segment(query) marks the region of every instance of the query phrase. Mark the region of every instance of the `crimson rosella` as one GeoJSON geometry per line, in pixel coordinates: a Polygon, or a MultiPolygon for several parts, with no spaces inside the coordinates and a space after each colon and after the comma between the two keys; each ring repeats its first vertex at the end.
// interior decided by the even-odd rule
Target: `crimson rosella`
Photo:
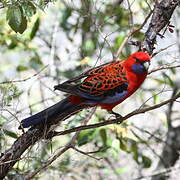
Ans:
{"type": "Polygon", "coordinates": [[[123,101],[131,95],[138,89],[145,79],[147,75],[147,71],[150,64],[151,57],[147,53],[143,52],[137,52],[129,56],[127,60],[110,62],[91,69],[65,82],[54,87],[56,91],[59,90],[70,94],[68,97],[54,105],[32,116],[25,119],[21,123],[21,127],[25,128],[34,126],[53,121],[53,119],[57,119],[60,114],[70,110],[72,108],[81,104],[87,105],[87,107],[98,106],[116,115],[118,114],[112,111],[115,106],[123,101]],[[77,82],[82,79],[85,79],[81,82],[77,82]]]}

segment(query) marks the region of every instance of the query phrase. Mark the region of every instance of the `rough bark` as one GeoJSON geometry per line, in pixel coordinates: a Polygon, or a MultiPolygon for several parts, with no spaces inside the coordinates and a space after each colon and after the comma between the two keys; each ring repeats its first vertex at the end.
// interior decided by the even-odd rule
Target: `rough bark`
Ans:
{"type": "Polygon", "coordinates": [[[148,29],[145,34],[145,38],[141,46],[141,50],[146,51],[150,54],[152,54],[154,49],[154,45],[156,44],[156,39],[159,34],[160,38],[164,36],[160,34],[160,31],[165,27],[169,25],[170,21],[170,19],[175,9],[180,2],[180,0],[163,0],[158,3],[158,1],[157,0],[154,8],[153,13],[148,29]]]}
{"type": "MultiPolygon", "coordinates": [[[[176,162],[179,158],[180,144],[180,126],[176,127],[173,127],[172,124],[173,116],[172,118],[173,112],[173,106],[174,102],[172,101],[173,102],[169,103],[168,109],[166,115],[167,115],[168,129],[167,135],[163,149],[161,155],[160,155],[163,160],[163,162],[160,160],[159,159],[158,165],[156,169],[156,171],[160,171],[174,166],[176,162]]],[[[161,173],[154,176],[153,175],[152,180],[165,180],[169,178],[169,173],[161,173]]],[[[177,93],[178,89],[179,88],[175,87],[173,93],[172,92],[172,97],[177,93]]]]}

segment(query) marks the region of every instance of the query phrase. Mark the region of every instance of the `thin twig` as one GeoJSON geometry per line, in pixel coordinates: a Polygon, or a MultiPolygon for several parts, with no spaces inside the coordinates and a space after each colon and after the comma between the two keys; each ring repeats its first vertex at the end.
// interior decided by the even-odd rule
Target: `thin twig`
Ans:
{"type": "MultiPolygon", "coordinates": [[[[26,180],[30,180],[31,179],[37,174],[41,171],[44,170],[53,162],[59,157],[71,148],[73,148],[74,150],[75,142],[76,140],[79,135],[80,131],[77,131],[73,137],[71,139],[65,146],[63,149],[62,149],[51,158],[44,163],[40,168],[38,168],[33,172],[26,175],[24,179],[26,180]]],[[[82,124],[86,125],[91,118],[94,113],[96,109],[97,108],[93,108],[91,112],[87,117],[82,123],[82,124]]]]}
{"type": "Polygon", "coordinates": [[[39,71],[33,75],[24,79],[17,80],[7,81],[1,82],[0,84],[4,84],[15,83],[24,82],[33,78],[34,77],[35,77],[40,74],[43,70],[47,68],[49,65],[44,66],[40,71],[39,71]]]}
{"type": "Polygon", "coordinates": [[[152,177],[154,177],[160,175],[164,175],[176,170],[179,170],[180,168],[180,166],[176,167],[167,168],[153,174],[145,176],[141,176],[134,179],[133,180],[145,179],[149,178],[148,179],[152,177]]]}
{"type": "Polygon", "coordinates": [[[71,148],[78,152],[82,154],[87,156],[96,160],[101,160],[103,158],[97,158],[91,155],[90,155],[87,153],[76,148],[77,147],[73,147],[71,148]]]}
{"type": "Polygon", "coordinates": [[[151,15],[153,11],[150,11],[150,12],[147,17],[146,17],[144,21],[139,28],[134,29],[130,30],[130,31],[125,38],[121,44],[115,56],[115,60],[116,59],[121,55],[122,51],[122,50],[127,42],[131,36],[132,36],[137,32],[141,30],[147,22],[151,15]]]}
{"type": "Polygon", "coordinates": [[[156,52],[151,55],[151,57],[153,57],[162,52],[163,51],[164,51],[173,46],[177,44],[175,43],[173,44],[172,44],[164,48],[163,48],[156,52]]]}
{"type": "Polygon", "coordinates": [[[154,72],[155,72],[166,69],[171,69],[180,68],[180,65],[176,65],[172,66],[163,66],[156,69],[151,70],[148,74],[150,74],[154,72]]]}

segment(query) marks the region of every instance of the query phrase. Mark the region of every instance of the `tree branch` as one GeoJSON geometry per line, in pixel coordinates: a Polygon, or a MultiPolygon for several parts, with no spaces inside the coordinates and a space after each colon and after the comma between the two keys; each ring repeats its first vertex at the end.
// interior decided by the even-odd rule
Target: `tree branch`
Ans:
{"type": "Polygon", "coordinates": [[[180,68],[180,65],[176,65],[172,66],[163,66],[156,69],[154,69],[147,73],[150,74],[161,70],[170,69],[180,68]]]}
{"type": "Polygon", "coordinates": [[[143,23],[142,22],[141,26],[135,29],[130,30],[130,31],[124,39],[117,51],[116,56],[115,54],[115,58],[116,60],[119,56],[120,58],[120,56],[125,45],[130,38],[131,37],[136,33],[142,29],[145,25],[152,14],[152,10],[145,19],[143,23]]]}
{"type": "Polygon", "coordinates": [[[24,79],[16,80],[8,81],[0,82],[0,85],[4,84],[15,83],[24,82],[29,80],[32,79],[32,78],[37,76],[38,75],[48,67],[50,65],[47,65],[45,66],[39,71],[33,75],[28,77],[24,79]]]}
{"type": "Polygon", "coordinates": [[[82,105],[76,107],[70,111],[66,113],[62,113],[58,119],[53,119],[55,120],[50,123],[52,124],[47,124],[47,126],[40,126],[36,129],[30,129],[26,132],[21,135],[8,150],[1,154],[0,161],[0,179],[4,178],[8,172],[19,159],[24,152],[26,150],[37,142],[44,137],[47,132],[54,127],[52,126],[55,125],[59,124],[60,121],[64,120],[70,116],[87,107],[88,106],[82,105]]]}
{"type": "MultiPolygon", "coordinates": [[[[44,163],[40,168],[38,168],[34,171],[30,173],[25,176],[25,180],[29,180],[31,179],[37,174],[41,171],[44,170],[53,162],[60,156],[70,149],[71,148],[77,150],[75,147],[75,142],[79,135],[80,131],[76,132],[75,134],[67,144],[57,153],[51,158],[44,163]]],[[[91,118],[94,113],[96,109],[95,107],[94,109],[92,109],[91,113],[87,116],[82,123],[82,124],[86,125],[91,118]]]]}
{"type": "MultiPolygon", "coordinates": [[[[180,126],[177,127],[173,127],[172,124],[172,116],[173,108],[172,110],[175,101],[173,101],[169,103],[167,112],[166,114],[167,118],[168,130],[166,140],[167,143],[165,143],[161,154],[161,158],[165,161],[164,162],[163,164],[162,161],[159,161],[157,166],[156,169],[156,170],[160,170],[165,168],[169,168],[173,166],[179,158],[180,142],[179,138],[180,136],[180,126]]],[[[153,176],[151,180],[165,180],[168,176],[165,174],[158,174],[155,176],[153,176]]],[[[172,93],[172,97],[177,93],[178,89],[179,88],[175,87],[172,93]]]]}
{"type": "Polygon", "coordinates": [[[154,45],[156,44],[156,39],[160,32],[163,28],[169,25],[170,21],[170,19],[175,9],[180,2],[180,0],[162,0],[159,4],[157,0],[156,2],[151,20],[148,29],[145,34],[145,38],[141,45],[140,49],[143,51],[147,51],[150,54],[152,54],[154,49],[154,45]]]}
{"type": "Polygon", "coordinates": [[[141,109],[137,109],[126,115],[126,116],[111,120],[104,121],[99,123],[87,125],[77,127],[63,131],[57,132],[49,132],[45,138],[50,139],[55,136],[59,135],[63,135],[79,131],[89,129],[96,128],[112,124],[116,124],[117,123],[119,124],[131,117],[135,115],[136,115],[150,111],[158,108],[176,100],[176,99],[180,98],[180,93],[178,93],[178,94],[171,98],[161,103],[157,104],[153,106],[148,107],[141,109]]]}

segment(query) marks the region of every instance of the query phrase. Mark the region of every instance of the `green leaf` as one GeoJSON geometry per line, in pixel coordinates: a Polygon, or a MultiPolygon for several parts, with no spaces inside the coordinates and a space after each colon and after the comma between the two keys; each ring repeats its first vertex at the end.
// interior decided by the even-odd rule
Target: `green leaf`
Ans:
{"type": "Polygon", "coordinates": [[[6,17],[9,25],[15,32],[19,32],[19,29],[21,25],[22,21],[22,16],[23,18],[22,12],[19,6],[10,6],[7,11],[6,17]]]}
{"type": "Polygon", "coordinates": [[[70,29],[69,25],[71,25],[67,22],[69,17],[70,17],[72,13],[72,9],[70,8],[66,8],[63,13],[62,19],[61,22],[61,27],[66,31],[67,31],[70,29]]]}
{"type": "Polygon", "coordinates": [[[145,168],[149,168],[151,166],[152,162],[152,161],[149,157],[142,155],[142,159],[143,167],[145,168]]]}
{"type": "Polygon", "coordinates": [[[40,23],[40,19],[38,17],[35,22],[31,32],[30,35],[30,39],[32,40],[35,36],[39,28],[40,23]]]}
{"type": "Polygon", "coordinates": [[[126,172],[127,172],[128,169],[125,167],[123,168],[119,168],[115,170],[115,173],[118,174],[122,174],[126,172]]]}
{"type": "Polygon", "coordinates": [[[154,104],[156,104],[160,102],[160,98],[158,94],[153,93],[153,98],[154,104]]]}
{"type": "Polygon", "coordinates": [[[120,149],[126,152],[129,152],[127,145],[127,141],[125,145],[125,141],[124,140],[119,138],[120,145],[120,149]]]}
{"type": "MultiPolygon", "coordinates": [[[[5,116],[1,115],[0,116],[0,126],[1,128],[3,124],[8,120],[5,116]]],[[[1,137],[1,132],[3,131],[0,131],[0,135],[1,137]]]]}
{"type": "Polygon", "coordinates": [[[7,11],[6,18],[10,27],[17,33],[18,32],[22,34],[26,29],[27,27],[27,20],[25,16],[24,17],[23,12],[20,6],[9,6],[9,7],[7,11]]]}
{"type": "Polygon", "coordinates": [[[172,87],[174,87],[174,83],[170,76],[169,76],[165,73],[163,73],[163,75],[165,78],[167,83],[172,87]]]}
{"type": "Polygon", "coordinates": [[[94,42],[91,40],[87,40],[84,42],[83,49],[86,51],[93,51],[95,48],[94,42]]]}
{"type": "Polygon", "coordinates": [[[33,57],[32,57],[29,63],[32,68],[36,70],[38,70],[43,64],[39,56],[38,55],[33,57]]]}
{"type": "Polygon", "coordinates": [[[82,146],[82,145],[86,144],[92,140],[93,140],[93,137],[95,136],[93,136],[96,130],[92,129],[94,130],[89,130],[81,131],[81,132],[77,140],[78,142],[78,146],[82,146]]]}
{"type": "Polygon", "coordinates": [[[17,42],[13,40],[11,40],[11,42],[8,46],[9,49],[15,49],[13,48],[17,47],[17,42]]]}
{"type": "Polygon", "coordinates": [[[31,2],[29,1],[25,1],[27,2],[23,2],[22,5],[23,11],[26,16],[30,17],[34,15],[35,13],[36,15],[36,9],[35,5],[31,2]]]}
{"type": "Polygon", "coordinates": [[[175,76],[176,72],[176,68],[171,68],[170,70],[175,76]]]}
{"type": "Polygon", "coordinates": [[[121,32],[117,38],[115,40],[115,49],[118,49],[121,44],[123,41],[125,37],[125,33],[123,32],[121,32]]]}
{"type": "Polygon", "coordinates": [[[102,139],[104,145],[106,145],[107,137],[106,130],[103,128],[102,130],[101,128],[99,132],[102,139]]]}
{"type": "Polygon", "coordinates": [[[137,31],[134,35],[134,37],[138,39],[138,40],[142,40],[144,36],[144,33],[140,31],[137,31]]]}
{"type": "Polygon", "coordinates": [[[159,79],[154,78],[154,80],[158,82],[160,84],[166,84],[166,81],[159,79]]]}
{"type": "Polygon", "coordinates": [[[19,72],[20,72],[28,70],[28,67],[26,66],[20,65],[15,69],[19,72]]]}
{"type": "Polygon", "coordinates": [[[27,21],[26,16],[25,18],[23,15],[21,24],[19,28],[19,33],[21,33],[21,34],[26,30],[27,26],[27,21]]]}
{"type": "Polygon", "coordinates": [[[18,137],[14,132],[7,130],[3,130],[4,133],[9,136],[15,139],[19,138],[18,137]]]}
{"type": "Polygon", "coordinates": [[[131,150],[133,154],[133,159],[138,163],[139,163],[138,158],[139,154],[138,151],[138,147],[136,143],[134,141],[131,145],[131,150]]]}

